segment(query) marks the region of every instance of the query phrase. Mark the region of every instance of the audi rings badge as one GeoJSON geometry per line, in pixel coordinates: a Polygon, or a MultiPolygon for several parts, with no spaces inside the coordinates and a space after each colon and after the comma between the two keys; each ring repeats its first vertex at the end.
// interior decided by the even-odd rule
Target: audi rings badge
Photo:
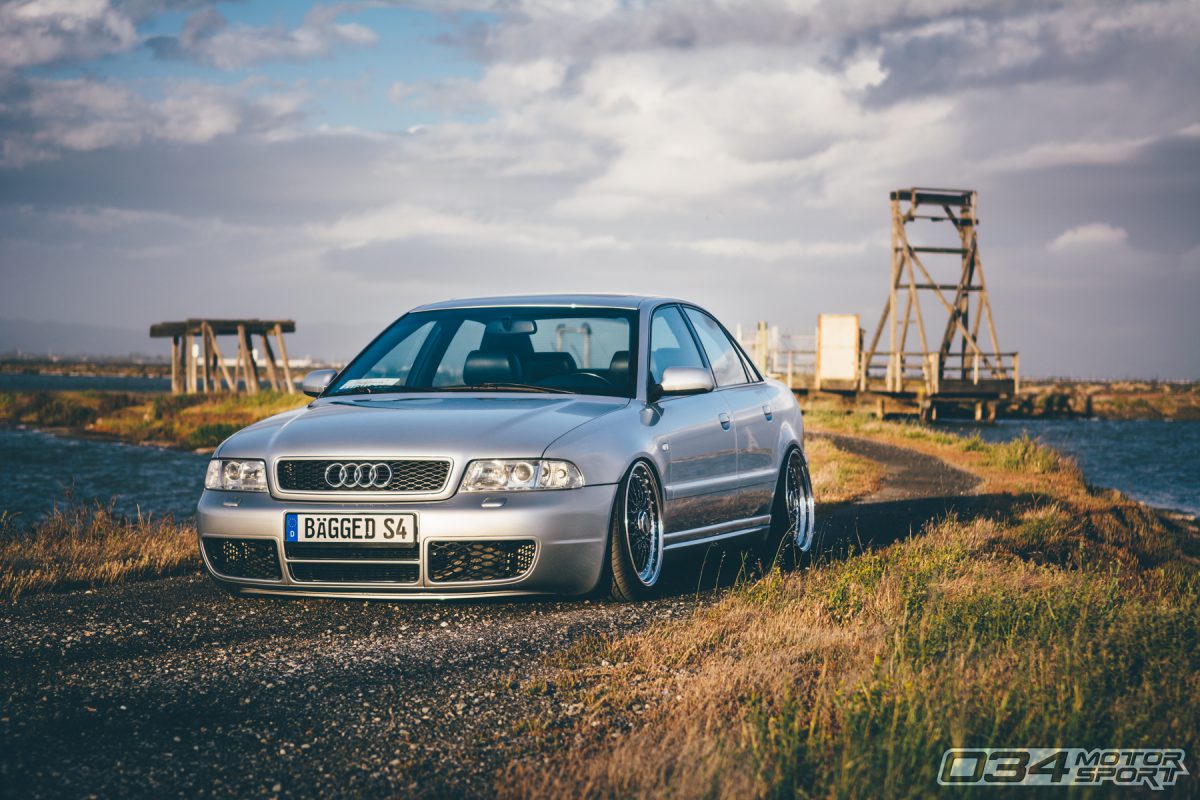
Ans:
{"type": "Polygon", "coordinates": [[[325,470],[324,477],[327,484],[330,488],[355,489],[382,489],[387,487],[391,482],[393,475],[391,467],[385,462],[369,463],[332,463],[325,470]]]}

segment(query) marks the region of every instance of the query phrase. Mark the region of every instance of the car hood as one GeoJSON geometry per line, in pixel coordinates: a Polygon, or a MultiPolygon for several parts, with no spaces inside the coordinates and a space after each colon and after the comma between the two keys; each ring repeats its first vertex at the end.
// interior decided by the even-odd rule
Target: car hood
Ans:
{"type": "Polygon", "coordinates": [[[580,425],[629,405],[629,399],[563,396],[435,396],[415,395],[411,396],[363,396],[321,399],[306,408],[272,417],[235,434],[220,447],[221,457],[263,458],[287,456],[367,457],[444,456],[458,460],[481,457],[539,457],[550,443],[580,425]]]}

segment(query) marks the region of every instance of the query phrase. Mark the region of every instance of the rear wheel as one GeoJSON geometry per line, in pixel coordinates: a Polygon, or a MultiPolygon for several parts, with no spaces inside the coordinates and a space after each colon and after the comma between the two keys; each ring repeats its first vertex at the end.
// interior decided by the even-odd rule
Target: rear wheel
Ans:
{"type": "Polygon", "coordinates": [[[794,563],[800,553],[808,551],[812,544],[815,527],[815,505],[810,476],[805,459],[798,448],[793,448],[785,459],[775,494],[770,531],[760,550],[759,554],[765,565],[770,566],[777,562],[788,564],[794,563]]]}
{"type": "Polygon", "coordinates": [[[620,485],[614,510],[609,539],[610,594],[614,599],[626,601],[643,599],[652,595],[661,575],[663,559],[663,527],[662,494],[656,477],[649,464],[640,460],[632,466],[620,485]]]}

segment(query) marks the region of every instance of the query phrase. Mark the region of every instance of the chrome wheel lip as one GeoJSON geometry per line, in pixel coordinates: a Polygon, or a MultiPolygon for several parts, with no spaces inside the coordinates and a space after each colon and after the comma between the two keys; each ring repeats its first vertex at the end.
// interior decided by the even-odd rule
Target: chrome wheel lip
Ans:
{"type": "Polygon", "coordinates": [[[629,562],[639,582],[648,587],[655,585],[661,571],[663,559],[663,533],[661,496],[651,470],[644,463],[637,463],[631,470],[625,489],[623,503],[623,531],[629,562]]]}
{"type": "Polygon", "coordinates": [[[798,450],[794,450],[789,457],[784,480],[785,502],[788,519],[788,529],[785,535],[801,551],[806,551],[811,547],[815,526],[815,503],[806,462],[798,450]]]}

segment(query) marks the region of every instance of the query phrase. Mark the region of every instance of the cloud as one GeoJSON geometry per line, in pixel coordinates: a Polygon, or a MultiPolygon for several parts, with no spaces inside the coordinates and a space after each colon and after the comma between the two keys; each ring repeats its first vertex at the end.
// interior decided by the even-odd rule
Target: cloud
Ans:
{"type": "Polygon", "coordinates": [[[150,101],[124,84],[90,78],[52,80],[37,78],[24,82],[20,100],[0,109],[0,123],[7,123],[0,165],[12,167],[53,157],[63,150],[88,151],[159,141],[196,145],[236,133],[276,133],[299,120],[304,96],[300,93],[283,91],[256,93],[254,81],[226,88],[192,81],[171,84],[161,98],[150,101]],[[14,118],[26,123],[23,128],[14,118]]]}
{"type": "Polygon", "coordinates": [[[1125,244],[1129,236],[1125,229],[1112,226],[1106,223],[1096,222],[1072,228],[1065,231],[1047,244],[1047,249],[1055,253],[1116,247],[1125,244]]]}
{"type": "Polygon", "coordinates": [[[187,59],[226,70],[236,70],[267,62],[290,61],[305,61],[329,56],[340,46],[367,46],[376,44],[379,38],[371,29],[356,23],[338,22],[339,17],[352,9],[348,5],[315,6],[305,17],[303,24],[293,29],[240,25],[230,26],[225,17],[214,8],[204,8],[187,18],[178,36],[159,36],[146,42],[160,59],[187,59]]]}
{"type": "Polygon", "coordinates": [[[79,0],[73,3],[62,0],[11,0],[0,5],[0,67],[14,68],[35,66],[65,60],[84,60],[127,50],[139,42],[133,19],[104,0],[79,0]]]}
{"type": "MultiPolygon", "coordinates": [[[[0,182],[0,314],[129,318],[210,313],[295,316],[306,322],[346,315],[382,323],[414,304],[447,296],[556,289],[654,292],[690,297],[732,324],[760,319],[802,331],[824,310],[879,315],[889,269],[887,191],[916,184],[978,188],[982,202],[981,243],[1003,344],[1029,350],[1029,369],[1109,369],[1110,355],[1033,333],[1047,308],[1068,308],[1054,323],[1089,335],[1098,313],[1071,310],[1083,292],[1096,309],[1123,307],[1132,318],[1162,320],[1155,330],[1190,324],[1200,232],[1188,216],[1200,203],[1200,128],[1195,109],[1197,11],[1193,0],[1045,4],[1031,0],[760,0],[443,1],[398,4],[438,17],[437,27],[475,62],[419,63],[393,46],[394,25],[382,25],[359,96],[335,96],[343,78],[304,84],[239,81],[163,61],[118,80],[100,60],[81,70],[0,70],[0,130],[7,167],[0,182]],[[180,294],[178,283],[203,269],[206,285],[180,294]],[[162,74],[209,75],[210,82],[163,79],[162,74]],[[1044,268],[1074,258],[1090,271],[1044,268]],[[1145,243],[1133,260],[1127,242],[1145,243]],[[137,285],[137,299],[115,291],[137,285]]],[[[158,55],[251,72],[268,61],[337,58],[371,43],[347,5],[311,12],[301,23],[260,29],[198,6],[168,39],[155,40],[158,55]]],[[[1197,354],[1166,342],[1163,364],[1197,364],[1197,354]]]]}
{"type": "Polygon", "coordinates": [[[763,241],[747,239],[726,238],[704,239],[676,242],[674,246],[706,255],[725,257],[743,261],[747,259],[771,263],[786,261],[801,261],[807,259],[834,259],[861,255],[872,249],[880,249],[886,246],[886,236],[877,236],[859,241],[815,241],[803,240],[763,241]]]}

